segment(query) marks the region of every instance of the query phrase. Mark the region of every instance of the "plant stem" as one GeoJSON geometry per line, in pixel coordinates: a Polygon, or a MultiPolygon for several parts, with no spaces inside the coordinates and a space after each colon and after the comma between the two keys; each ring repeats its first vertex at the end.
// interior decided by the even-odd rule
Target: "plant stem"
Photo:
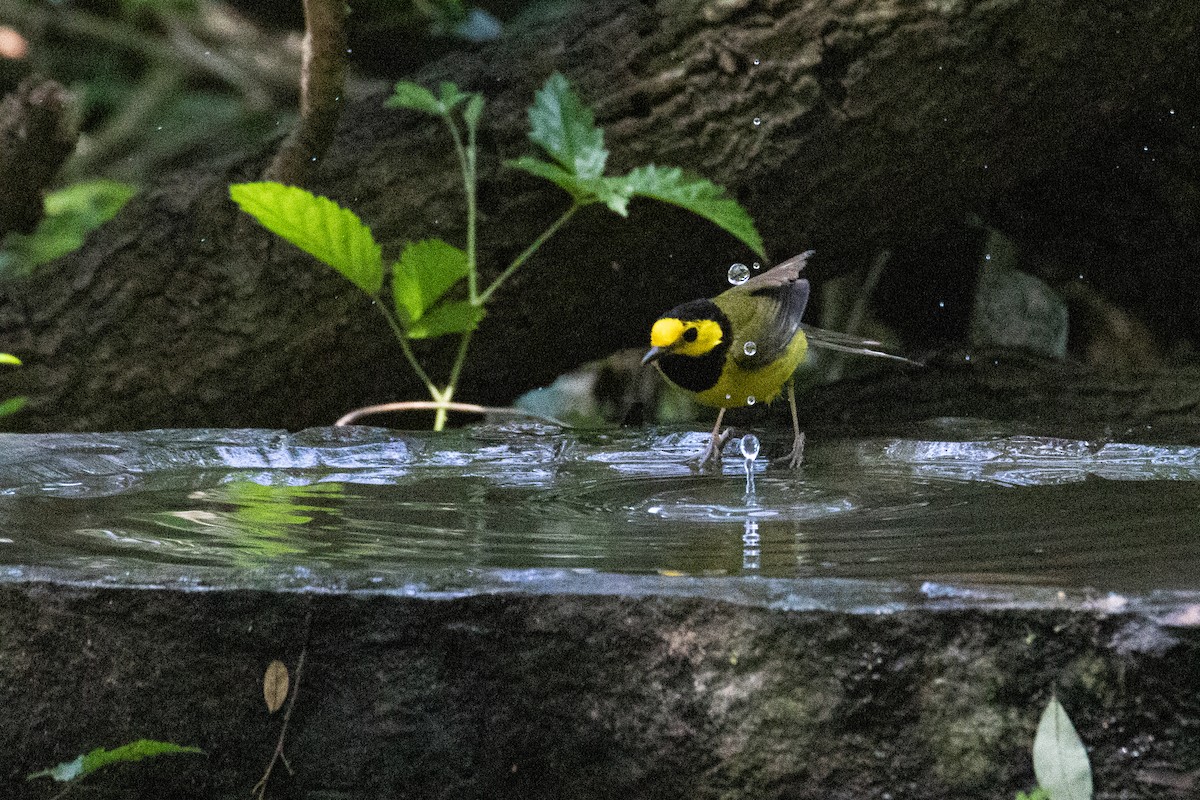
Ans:
{"type": "MultiPolygon", "coordinates": [[[[452,399],[457,387],[457,383],[464,364],[466,355],[473,332],[469,331],[461,336],[458,350],[445,388],[436,400],[441,403],[449,403],[452,399]]],[[[447,418],[447,408],[441,406],[436,412],[434,427],[434,431],[440,431],[444,429],[447,418]]]]}
{"type": "Polygon", "coordinates": [[[388,323],[401,347],[403,353],[418,377],[424,384],[431,395],[435,400],[439,399],[439,392],[435,384],[421,366],[414,353],[407,337],[396,319],[379,298],[372,297],[372,304],[383,316],[388,323]]]}
{"type": "Polygon", "coordinates": [[[463,178],[467,209],[467,238],[466,249],[468,265],[468,299],[474,305],[482,305],[478,294],[476,249],[475,244],[476,232],[475,141],[473,126],[468,126],[469,145],[464,147],[461,134],[451,115],[447,112],[443,117],[451,135],[463,178]]]}
{"type": "Polygon", "coordinates": [[[557,219],[496,278],[491,284],[479,297],[476,305],[483,305],[499,287],[538,249],[547,241],[583,206],[576,201],[557,219]]]}

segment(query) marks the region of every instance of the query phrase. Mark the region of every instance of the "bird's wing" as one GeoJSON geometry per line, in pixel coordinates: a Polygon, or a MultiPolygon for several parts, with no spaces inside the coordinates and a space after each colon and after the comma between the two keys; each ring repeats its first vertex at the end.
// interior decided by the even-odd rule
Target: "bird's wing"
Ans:
{"type": "Polygon", "coordinates": [[[724,292],[714,300],[730,319],[734,335],[730,351],[732,359],[743,369],[752,370],[759,369],[778,358],[787,348],[801,328],[801,321],[809,296],[808,280],[799,277],[812,250],[788,260],[724,292]],[[746,352],[746,342],[754,342],[752,355],[746,352]]]}

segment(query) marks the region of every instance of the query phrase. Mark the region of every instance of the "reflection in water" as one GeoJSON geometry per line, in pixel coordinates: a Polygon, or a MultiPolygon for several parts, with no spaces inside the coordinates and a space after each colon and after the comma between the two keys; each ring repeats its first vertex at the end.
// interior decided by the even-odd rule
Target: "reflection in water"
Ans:
{"type": "Polygon", "coordinates": [[[755,437],[743,436],[721,474],[697,475],[686,465],[707,434],[612,432],[569,435],[545,425],[411,435],[370,428],[321,429],[294,434],[268,431],[160,431],[135,434],[0,436],[0,569],[66,569],[81,579],[203,583],[249,575],[269,586],[276,576],[319,574],[343,586],[406,585],[429,570],[565,569],[585,573],[810,579],[877,578],[941,585],[955,581],[1112,589],[1200,589],[1200,538],[1193,535],[1200,502],[1200,447],[1086,442],[1024,435],[981,435],[976,424],[956,442],[954,425],[940,424],[904,438],[814,439],[802,472],[768,468],[755,437]]]}

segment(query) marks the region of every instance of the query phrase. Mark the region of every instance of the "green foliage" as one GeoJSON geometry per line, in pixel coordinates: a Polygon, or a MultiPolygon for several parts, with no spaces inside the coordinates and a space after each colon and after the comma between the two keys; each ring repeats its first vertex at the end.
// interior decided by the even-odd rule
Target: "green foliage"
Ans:
{"type": "Polygon", "coordinates": [[[0,273],[12,276],[26,275],[37,267],[69,253],[81,247],[86,235],[114,217],[136,192],[136,186],[111,180],[98,179],[77,183],[49,194],[44,199],[45,215],[35,231],[29,235],[11,234],[0,254],[0,273]]]}
{"type": "Polygon", "coordinates": [[[63,762],[52,768],[33,773],[27,776],[27,781],[42,777],[50,777],[60,782],[77,780],[114,763],[133,762],[160,755],[175,754],[204,754],[200,748],[192,746],[183,746],[168,742],[141,739],[111,750],[102,747],[97,748],[68,762],[63,762]]]}
{"type": "Polygon", "coordinates": [[[253,216],[265,227],[336,270],[370,297],[378,296],[382,286],[383,270],[381,251],[371,232],[352,211],[341,207],[329,199],[315,195],[300,188],[272,182],[234,184],[230,189],[230,196],[242,209],[253,216]]]}
{"type": "Polygon", "coordinates": [[[556,163],[550,163],[527,156],[508,162],[510,166],[552,182],[569,193],[578,205],[600,202],[623,217],[627,215],[629,201],[635,197],[644,197],[677,205],[714,223],[747,245],[761,257],[765,256],[762,240],[747,212],[734,200],[725,196],[722,188],[703,178],[689,175],[679,168],[648,166],[637,167],[624,176],[603,176],[608,153],[604,146],[603,131],[595,125],[594,115],[580,100],[562,75],[555,73],[538,93],[529,111],[530,139],[544,150],[556,163]]]}
{"type": "Polygon", "coordinates": [[[1050,795],[1043,789],[1039,787],[1028,793],[1018,791],[1015,800],[1051,800],[1050,795]]]}
{"type": "Polygon", "coordinates": [[[1093,796],[1093,783],[1091,769],[1086,749],[1064,708],[1056,697],[1052,697],[1040,719],[1033,747],[1034,770],[1039,786],[1053,800],[1090,800],[1093,796]]]}
{"type": "MultiPolygon", "coordinates": [[[[0,417],[8,416],[18,411],[27,404],[28,398],[21,396],[0,401],[0,417]]],[[[5,365],[20,366],[21,362],[19,358],[7,353],[0,353],[0,365],[5,365]]]]}
{"type": "Polygon", "coordinates": [[[572,89],[564,76],[555,72],[535,95],[535,101],[528,113],[530,128],[529,138],[541,147],[571,175],[586,180],[603,176],[608,153],[604,146],[604,132],[595,125],[594,114],[582,102],[572,89]]]}
{"type": "Polygon", "coordinates": [[[468,301],[439,303],[447,292],[469,273],[467,253],[441,240],[429,239],[407,245],[393,272],[393,292],[397,315],[410,338],[429,338],[456,333],[466,333],[476,328],[484,313],[483,308],[468,301]]]}
{"type": "MultiPolygon", "coordinates": [[[[562,187],[573,199],[573,204],[485,288],[478,287],[476,240],[476,132],[485,104],[481,94],[463,91],[453,83],[441,82],[436,93],[415,83],[399,81],[384,106],[440,117],[448,129],[462,172],[467,216],[467,241],[464,249],[435,238],[406,244],[399,260],[385,273],[381,253],[369,230],[352,211],[298,188],[269,183],[236,184],[230,187],[231,198],[265,227],[331,266],[371,298],[378,301],[385,278],[391,277],[391,304],[373,303],[395,333],[405,356],[436,403],[452,400],[470,338],[485,314],[484,306],[497,289],[582,207],[598,202],[624,216],[631,197],[642,196],[678,205],[714,222],[762,254],[762,242],[748,214],[718,186],[675,168],[641,167],[624,176],[606,177],[603,173],[608,156],[602,130],[596,126],[593,112],[585,106],[562,75],[554,73],[537,94],[529,111],[530,139],[544,150],[552,162],[525,156],[508,164],[562,187]],[[408,342],[453,334],[463,337],[446,383],[439,387],[424,370],[408,342]],[[465,291],[455,291],[465,281],[465,291]]],[[[434,428],[440,431],[446,414],[440,410],[434,428]]]]}

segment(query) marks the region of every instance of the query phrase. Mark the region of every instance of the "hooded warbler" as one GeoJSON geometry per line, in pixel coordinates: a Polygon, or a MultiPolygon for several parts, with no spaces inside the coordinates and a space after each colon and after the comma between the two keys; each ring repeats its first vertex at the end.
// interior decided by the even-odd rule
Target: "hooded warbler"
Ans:
{"type": "Polygon", "coordinates": [[[699,462],[719,462],[724,437],[719,430],[726,409],[776,400],[786,387],[794,434],[792,451],[783,459],[791,469],[802,464],[805,438],[798,424],[793,375],[812,344],[848,352],[892,358],[904,361],[908,360],[872,349],[881,343],[802,325],[801,321],[809,296],[809,282],[799,276],[813,250],[796,256],[709,299],[693,300],[664,313],[652,326],[650,338],[651,347],[642,360],[643,365],[653,362],[670,382],[689,392],[701,404],[720,409],[710,442],[699,462]]]}

